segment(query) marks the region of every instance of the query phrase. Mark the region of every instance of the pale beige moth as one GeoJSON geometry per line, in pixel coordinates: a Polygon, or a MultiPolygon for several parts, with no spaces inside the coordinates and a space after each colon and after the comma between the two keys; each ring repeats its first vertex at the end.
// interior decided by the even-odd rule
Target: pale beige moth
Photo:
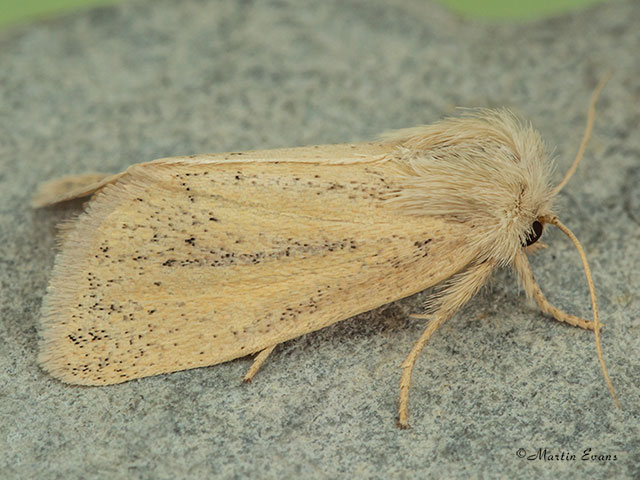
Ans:
{"type": "MultiPolygon", "coordinates": [[[[601,355],[595,294],[582,249],[553,212],[553,199],[575,168],[554,188],[551,184],[551,163],[539,133],[507,110],[487,110],[393,133],[376,142],[175,157],[134,165],[117,175],[93,174],[68,177],[45,184],[33,200],[38,207],[92,195],[83,214],[62,229],[61,247],[42,309],[39,364],[54,377],[71,384],[109,385],[147,376],[212,365],[257,353],[245,380],[250,380],[276,345],[439,284],[442,288],[428,301],[428,325],[402,365],[398,425],[408,427],[408,395],[413,365],[429,337],[482,287],[498,267],[513,267],[527,295],[535,300],[542,311],[563,322],[594,331],[605,379],[614,394],[601,355]],[[545,224],[557,225],[574,240],[583,259],[592,294],[594,321],[587,321],[560,311],[548,303],[534,279],[527,257],[536,247],[545,224]]],[[[592,125],[597,89],[592,99],[587,130],[575,166],[581,157],[592,125]]]]}

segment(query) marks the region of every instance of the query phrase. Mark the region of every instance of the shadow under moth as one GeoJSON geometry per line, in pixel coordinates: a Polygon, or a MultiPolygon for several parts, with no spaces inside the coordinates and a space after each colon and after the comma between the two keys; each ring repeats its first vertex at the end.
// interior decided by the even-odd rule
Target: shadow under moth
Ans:
{"type": "Polygon", "coordinates": [[[607,385],[617,403],[601,352],[595,292],[585,255],[577,239],[553,212],[553,199],[570,178],[584,152],[593,124],[596,99],[604,83],[592,95],[586,131],[577,157],[562,182],[553,188],[550,181],[552,165],[538,132],[506,110],[480,110],[475,113],[389,134],[377,142],[173,157],[135,165],[118,174],[90,174],[66,177],[44,184],[34,198],[35,208],[92,195],[82,214],[61,228],[61,247],[42,309],[39,363],[48,373],[69,384],[108,385],[152,375],[217,364],[252,354],[257,354],[244,380],[250,381],[277,344],[437,285],[441,288],[427,301],[426,328],[402,364],[398,426],[408,428],[408,405],[412,368],[430,336],[479,290],[498,267],[513,267],[525,291],[547,315],[574,326],[594,330],[598,354],[607,385]],[[554,225],[571,238],[582,259],[591,294],[594,319],[587,321],[556,309],[545,299],[533,275],[526,255],[543,246],[538,241],[546,225],[554,225]]]}

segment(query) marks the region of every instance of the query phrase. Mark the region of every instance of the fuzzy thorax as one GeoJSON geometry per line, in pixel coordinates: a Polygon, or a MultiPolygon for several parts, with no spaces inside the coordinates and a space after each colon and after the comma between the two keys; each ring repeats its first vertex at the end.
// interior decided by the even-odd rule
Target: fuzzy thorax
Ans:
{"type": "Polygon", "coordinates": [[[393,192],[390,200],[406,211],[416,215],[444,217],[468,225],[471,231],[467,247],[477,252],[477,261],[492,260],[501,265],[510,264],[532,230],[532,224],[538,218],[551,214],[552,192],[550,181],[552,164],[539,133],[508,110],[482,110],[460,118],[447,119],[433,124],[394,132],[385,137],[395,143],[394,161],[405,177],[404,187],[393,192]]]}

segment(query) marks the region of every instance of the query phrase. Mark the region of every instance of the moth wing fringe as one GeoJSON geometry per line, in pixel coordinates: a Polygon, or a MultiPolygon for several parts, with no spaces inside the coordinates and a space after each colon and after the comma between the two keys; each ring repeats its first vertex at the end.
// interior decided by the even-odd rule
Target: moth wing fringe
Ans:
{"type": "Polygon", "coordinates": [[[98,192],[83,212],[74,221],[62,223],[63,234],[61,249],[55,260],[52,276],[42,305],[38,331],[40,336],[38,362],[42,368],[54,377],[66,383],[92,385],[103,385],[104,383],[86,381],[85,376],[79,379],[70,375],[65,363],[59,343],[64,336],[66,321],[65,313],[69,306],[75,299],[76,289],[86,274],[84,267],[85,254],[89,251],[95,233],[106,216],[118,206],[118,199],[132,188],[141,188],[145,176],[152,180],[151,172],[140,170],[138,179],[128,177],[126,182],[118,181],[122,174],[114,175],[113,183],[106,181],[100,186],[98,192]]]}

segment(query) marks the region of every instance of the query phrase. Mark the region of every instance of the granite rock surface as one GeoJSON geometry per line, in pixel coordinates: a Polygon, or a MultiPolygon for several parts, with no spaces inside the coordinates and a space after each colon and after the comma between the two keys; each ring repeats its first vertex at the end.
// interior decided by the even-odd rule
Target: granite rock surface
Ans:
{"type": "MultiPolygon", "coordinates": [[[[88,11],[4,32],[0,39],[0,286],[0,477],[5,478],[433,478],[640,478],[640,331],[640,134],[640,63],[638,59],[640,12],[637,1],[610,2],[576,13],[528,24],[490,24],[461,19],[436,4],[418,0],[304,1],[140,0],[88,11]],[[574,158],[584,127],[588,98],[599,79],[611,68],[613,75],[600,100],[594,133],[582,166],[559,198],[558,213],[583,243],[592,267],[599,298],[604,356],[624,409],[617,411],[603,380],[591,333],[546,318],[524,298],[513,275],[505,271],[434,336],[415,367],[411,397],[411,430],[400,431],[395,427],[400,364],[425,325],[407,315],[419,309],[425,294],[400,301],[278,346],[250,386],[240,382],[252,359],[139,380],[105,388],[68,386],[46,375],[37,364],[38,316],[56,252],[56,224],[81,212],[81,202],[36,211],[28,204],[39,183],[67,173],[122,170],[132,163],[184,154],[367,140],[386,130],[433,122],[461,107],[509,107],[530,120],[554,150],[558,180],[574,158]]],[[[575,248],[560,234],[551,230],[545,234],[546,249],[531,260],[537,279],[553,304],[590,319],[590,301],[575,248]]]]}

